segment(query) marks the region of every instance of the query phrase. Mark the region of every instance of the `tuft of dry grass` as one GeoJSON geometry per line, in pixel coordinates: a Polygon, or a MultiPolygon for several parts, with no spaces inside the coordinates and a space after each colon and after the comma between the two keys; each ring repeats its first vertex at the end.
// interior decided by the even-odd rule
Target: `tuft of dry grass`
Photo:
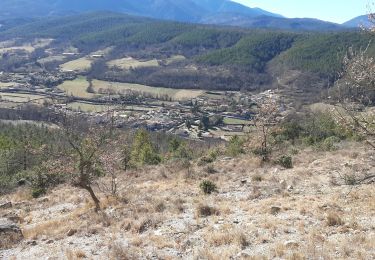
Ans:
{"type": "Polygon", "coordinates": [[[137,259],[139,258],[137,253],[135,249],[133,248],[126,247],[118,243],[115,243],[110,249],[110,259],[117,260],[117,259],[126,260],[130,260],[137,259]]]}
{"type": "Polygon", "coordinates": [[[199,204],[196,209],[197,216],[200,217],[207,217],[213,215],[219,215],[220,213],[215,207],[207,206],[209,205],[199,204]]]}
{"type": "Polygon", "coordinates": [[[158,225],[158,224],[162,222],[163,221],[159,218],[151,216],[146,216],[139,219],[132,224],[132,230],[136,233],[140,234],[145,232],[150,229],[155,229],[158,225]]]}
{"type": "Polygon", "coordinates": [[[330,212],[330,214],[329,212],[326,218],[326,221],[328,226],[339,226],[344,224],[344,223],[341,218],[338,214],[334,212],[330,212]]]}

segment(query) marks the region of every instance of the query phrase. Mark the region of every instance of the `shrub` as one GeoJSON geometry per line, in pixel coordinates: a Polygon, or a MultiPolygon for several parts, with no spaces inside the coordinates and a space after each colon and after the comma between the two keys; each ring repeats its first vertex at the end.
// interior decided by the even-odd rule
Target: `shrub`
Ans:
{"type": "Polygon", "coordinates": [[[280,157],[276,162],[278,164],[288,169],[293,168],[292,157],[287,155],[284,155],[280,157]]]}
{"type": "Polygon", "coordinates": [[[191,149],[189,148],[185,142],[181,142],[179,146],[173,153],[173,157],[177,159],[184,160],[191,160],[193,157],[193,153],[191,149]]]}
{"type": "Polygon", "coordinates": [[[201,182],[199,186],[200,188],[204,193],[205,194],[211,194],[213,192],[217,191],[217,185],[212,182],[208,180],[205,180],[201,182]]]}
{"type": "Polygon", "coordinates": [[[327,138],[319,145],[320,147],[321,148],[326,151],[332,151],[337,149],[337,145],[336,144],[340,142],[340,138],[339,138],[335,136],[332,136],[327,138]]]}
{"type": "Polygon", "coordinates": [[[204,156],[200,158],[198,162],[198,166],[201,166],[214,162],[214,158],[213,160],[212,158],[207,156],[204,156]]]}
{"type": "Polygon", "coordinates": [[[269,147],[266,149],[265,149],[261,147],[256,147],[258,148],[253,149],[252,153],[253,151],[253,155],[254,154],[258,156],[264,157],[268,157],[271,153],[271,148],[269,147]]]}
{"type": "Polygon", "coordinates": [[[34,187],[32,190],[32,197],[35,198],[39,198],[41,196],[45,195],[47,191],[46,188],[40,187],[34,187]]]}
{"type": "Polygon", "coordinates": [[[226,151],[226,152],[229,156],[233,156],[234,157],[239,155],[243,153],[244,153],[243,144],[244,144],[244,140],[243,140],[239,137],[237,135],[230,138],[226,151]]]}
{"type": "Polygon", "coordinates": [[[169,146],[169,150],[171,153],[175,153],[181,145],[182,143],[179,139],[175,138],[174,137],[171,141],[170,139],[168,146],[169,146]]]}
{"type": "Polygon", "coordinates": [[[293,142],[301,136],[303,132],[303,129],[301,125],[295,120],[291,121],[286,123],[282,125],[282,133],[281,135],[287,140],[292,140],[292,142],[293,142]]]}
{"type": "Polygon", "coordinates": [[[347,186],[348,185],[352,186],[357,184],[357,180],[355,175],[353,174],[346,174],[343,176],[344,182],[347,186]]]}
{"type": "Polygon", "coordinates": [[[216,148],[215,149],[211,149],[207,152],[207,156],[213,160],[214,161],[216,160],[221,153],[220,149],[216,148]]]}
{"type": "Polygon", "coordinates": [[[156,165],[160,163],[162,159],[161,158],[161,157],[155,148],[147,131],[145,130],[138,130],[135,135],[132,147],[131,156],[132,165],[136,166],[151,165],[156,165]]]}
{"type": "Polygon", "coordinates": [[[252,181],[259,182],[261,182],[263,180],[262,176],[257,174],[257,175],[252,176],[252,181]]]}
{"type": "Polygon", "coordinates": [[[205,172],[209,174],[213,174],[217,173],[217,170],[212,166],[214,165],[207,165],[204,169],[205,172]]]}
{"type": "Polygon", "coordinates": [[[197,208],[197,215],[201,217],[207,217],[213,215],[218,215],[219,213],[217,209],[213,207],[207,205],[199,204],[197,208]]]}
{"type": "Polygon", "coordinates": [[[222,152],[218,149],[216,148],[214,149],[210,149],[205,156],[201,157],[198,162],[198,166],[201,166],[214,162],[220,154],[222,152]]]}

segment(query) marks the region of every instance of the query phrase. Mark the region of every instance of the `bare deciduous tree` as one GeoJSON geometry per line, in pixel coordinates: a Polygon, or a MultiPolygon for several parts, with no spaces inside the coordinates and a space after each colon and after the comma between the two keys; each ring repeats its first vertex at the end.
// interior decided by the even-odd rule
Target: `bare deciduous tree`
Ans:
{"type": "MultiPolygon", "coordinates": [[[[374,109],[375,97],[375,59],[368,54],[368,49],[371,43],[366,48],[356,51],[352,48],[350,48],[343,60],[343,69],[339,79],[336,83],[340,94],[340,99],[333,113],[340,124],[363,138],[370,147],[375,150],[375,113],[374,109]]],[[[369,29],[364,29],[364,33],[375,34],[375,13],[369,12],[369,20],[372,25],[369,29]]],[[[369,180],[375,179],[375,175],[371,174],[367,174],[350,182],[353,184],[359,184],[369,180]]],[[[374,3],[369,6],[374,6],[374,3]]]]}
{"type": "Polygon", "coordinates": [[[76,164],[76,171],[73,176],[73,185],[88,191],[95,205],[96,212],[100,210],[100,202],[92,187],[96,179],[104,173],[102,169],[102,163],[100,159],[100,154],[103,148],[108,141],[110,136],[108,128],[84,122],[76,117],[72,116],[65,118],[62,128],[64,131],[66,139],[73,151],[73,157],[76,164]]]}
{"type": "Polygon", "coordinates": [[[277,122],[277,116],[279,111],[278,108],[278,101],[274,98],[269,98],[258,104],[257,115],[255,121],[255,125],[259,134],[261,142],[260,151],[259,151],[263,161],[268,161],[270,152],[269,143],[270,130],[277,122]]]}

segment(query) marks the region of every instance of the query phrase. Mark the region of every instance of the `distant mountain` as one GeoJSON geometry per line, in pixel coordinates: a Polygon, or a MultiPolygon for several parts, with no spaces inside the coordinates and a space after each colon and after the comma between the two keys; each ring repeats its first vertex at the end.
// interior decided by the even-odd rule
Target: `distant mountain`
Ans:
{"type": "Polygon", "coordinates": [[[103,10],[101,11],[114,11],[155,18],[189,22],[198,22],[206,16],[217,13],[233,12],[246,15],[253,17],[263,15],[282,17],[279,15],[271,13],[258,8],[250,8],[240,4],[227,0],[0,0],[0,17],[13,17],[40,16],[70,14],[82,12],[103,10]]]}
{"type": "Polygon", "coordinates": [[[359,26],[370,27],[371,25],[371,24],[369,20],[367,15],[363,15],[354,18],[342,24],[347,27],[361,27],[359,26]]]}
{"type": "Polygon", "coordinates": [[[244,15],[233,13],[222,13],[205,17],[202,22],[207,24],[228,25],[251,28],[278,29],[294,31],[332,31],[348,29],[341,25],[333,23],[322,21],[317,19],[305,18],[290,18],[274,17],[262,15],[262,16],[251,17],[244,15]]]}
{"type": "Polygon", "coordinates": [[[338,30],[346,27],[336,24],[313,19],[289,19],[273,13],[257,8],[251,8],[229,0],[0,0],[0,22],[9,19],[31,17],[37,17],[69,15],[92,11],[112,11],[153,18],[176,21],[194,23],[214,24],[255,28],[270,28],[297,31],[309,30],[310,31],[329,31],[338,30]]]}

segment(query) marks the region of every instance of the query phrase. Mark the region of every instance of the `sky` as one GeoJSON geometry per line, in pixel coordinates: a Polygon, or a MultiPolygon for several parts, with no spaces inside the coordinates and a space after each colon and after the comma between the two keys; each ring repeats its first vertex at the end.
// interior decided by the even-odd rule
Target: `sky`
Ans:
{"type": "Polygon", "coordinates": [[[289,18],[302,17],[316,18],[319,19],[338,23],[342,23],[360,15],[365,15],[368,11],[367,7],[370,0],[232,0],[251,7],[258,7],[271,12],[277,13],[289,18]]]}

